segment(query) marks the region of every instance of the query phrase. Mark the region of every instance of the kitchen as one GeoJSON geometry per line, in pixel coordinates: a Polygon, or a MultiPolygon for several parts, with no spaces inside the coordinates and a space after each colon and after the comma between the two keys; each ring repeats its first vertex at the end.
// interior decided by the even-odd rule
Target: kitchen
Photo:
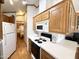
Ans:
{"type": "MultiPolygon", "coordinates": [[[[24,40],[26,43],[27,48],[26,49],[30,54],[32,59],[79,59],[79,43],[78,45],[79,41],[79,37],[78,34],[79,36],[78,29],[78,20],[79,18],[77,18],[79,15],[77,12],[76,14],[75,7],[73,6],[78,6],[73,4],[76,3],[72,0],[39,0],[37,3],[37,1],[38,0],[34,1],[31,2],[36,4],[29,4],[25,3],[27,7],[26,17],[25,17],[27,20],[26,19],[24,23],[26,27],[23,28],[25,28],[24,31],[25,35],[24,36],[24,40]]],[[[16,44],[15,41],[14,44],[16,44]]],[[[5,53],[3,50],[4,53],[3,56],[5,53]]],[[[11,47],[10,49],[12,49],[11,47]]],[[[8,51],[7,53],[9,53],[8,51]]],[[[10,54],[12,54],[11,52],[10,54]]],[[[6,59],[5,57],[4,59],[6,59]]],[[[4,26],[5,28],[5,25],[4,26]]]]}

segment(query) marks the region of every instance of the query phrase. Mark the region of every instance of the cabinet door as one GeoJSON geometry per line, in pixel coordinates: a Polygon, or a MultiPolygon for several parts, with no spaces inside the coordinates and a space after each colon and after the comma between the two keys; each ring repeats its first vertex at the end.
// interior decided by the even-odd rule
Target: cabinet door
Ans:
{"type": "Polygon", "coordinates": [[[41,15],[38,15],[34,17],[33,20],[33,30],[37,29],[36,28],[36,22],[40,22],[41,20],[41,15]]]}
{"type": "Polygon", "coordinates": [[[77,47],[76,54],[75,55],[75,59],[79,59],[79,47],[77,47]]]}
{"type": "Polygon", "coordinates": [[[72,4],[70,4],[70,8],[69,19],[69,32],[74,32],[76,27],[76,15],[72,4]]]}
{"type": "Polygon", "coordinates": [[[36,22],[40,22],[41,20],[41,15],[42,14],[38,15],[35,17],[34,18],[34,19],[36,22]]]}
{"type": "Polygon", "coordinates": [[[15,23],[15,19],[14,16],[10,16],[9,19],[10,24],[11,23],[15,23]]]}
{"type": "Polygon", "coordinates": [[[50,16],[50,12],[48,11],[46,11],[42,13],[41,16],[41,21],[48,20],[50,16]]]}
{"type": "Polygon", "coordinates": [[[5,15],[1,15],[3,16],[3,22],[8,22],[9,24],[9,17],[5,15]]]}
{"type": "Polygon", "coordinates": [[[36,28],[36,20],[37,19],[33,18],[33,30],[37,29],[36,28]]]}
{"type": "Polygon", "coordinates": [[[0,0],[0,3],[4,3],[4,0],[0,0]]]}
{"type": "Polygon", "coordinates": [[[51,9],[50,20],[50,27],[49,28],[50,32],[55,32],[64,33],[65,31],[65,22],[66,22],[64,18],[65,18],[66,15],[65,14],[66,10],[65,12],[65,6],[63,6],[64,4],[61,5],[55,8],[51,9]]]}
{"type": "Polygon", "coordinates": [[[50,55],[45,51],[42,49],[41,50],[41,59],[56,59],[54,57],[50,55]]]}
{"type": "Polygon", "coordinates": [[[77,25],[76,23],[77,26],[78,31],[79,29],[79,15],[76,15],[77,21],[77,25]]]}

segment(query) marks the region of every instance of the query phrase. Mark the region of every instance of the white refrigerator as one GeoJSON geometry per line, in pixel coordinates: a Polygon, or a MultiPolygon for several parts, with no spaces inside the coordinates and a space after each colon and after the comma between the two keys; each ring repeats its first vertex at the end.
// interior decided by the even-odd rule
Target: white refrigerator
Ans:
{"type": "Polygon", "coordinates": [[[8,59],[8,57],[10,57],[12,53],[16,50],[16,25],[12,23],[2,22],[3,34],[3,59],[8,59]]]}

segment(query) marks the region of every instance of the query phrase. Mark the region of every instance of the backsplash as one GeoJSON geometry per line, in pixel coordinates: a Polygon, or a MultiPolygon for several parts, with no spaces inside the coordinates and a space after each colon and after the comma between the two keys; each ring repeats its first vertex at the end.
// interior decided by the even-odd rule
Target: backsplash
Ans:
{"type": "Polygon", "coordinates": [[[52,33],[52,41],[56,43],[57,43],[65,39],[65,35],[64,34],[56,33],[52,33]]]}

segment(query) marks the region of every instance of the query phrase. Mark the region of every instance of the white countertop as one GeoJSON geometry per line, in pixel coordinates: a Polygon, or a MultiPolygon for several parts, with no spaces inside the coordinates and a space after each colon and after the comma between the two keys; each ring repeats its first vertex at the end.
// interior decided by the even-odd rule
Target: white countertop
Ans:
{"type": "Polygon", "coordinates": [[[36,38],[39,38],[35,36],[30,36],[27,38],[29,38],[36,44],[41,48],[43,49],[52,56],[56,58],[57,59],[75,59],[76,48],[72,49],[73,48],[69,48],[69,45],[67,48],[66,45],[63,45],[51,42],[45,42],[41,44],[40,44],[36,42],[35,41],[36,38]]]}
{"type": "Polygon", "coordinates": [[[48,52],[48,53],[57,59],[75,59],[75,50],[70,49],[61,45],[57,44],[54,44],[50,42],[46,42],[48,43],[42,45],[41,48],[48,52]]]}

